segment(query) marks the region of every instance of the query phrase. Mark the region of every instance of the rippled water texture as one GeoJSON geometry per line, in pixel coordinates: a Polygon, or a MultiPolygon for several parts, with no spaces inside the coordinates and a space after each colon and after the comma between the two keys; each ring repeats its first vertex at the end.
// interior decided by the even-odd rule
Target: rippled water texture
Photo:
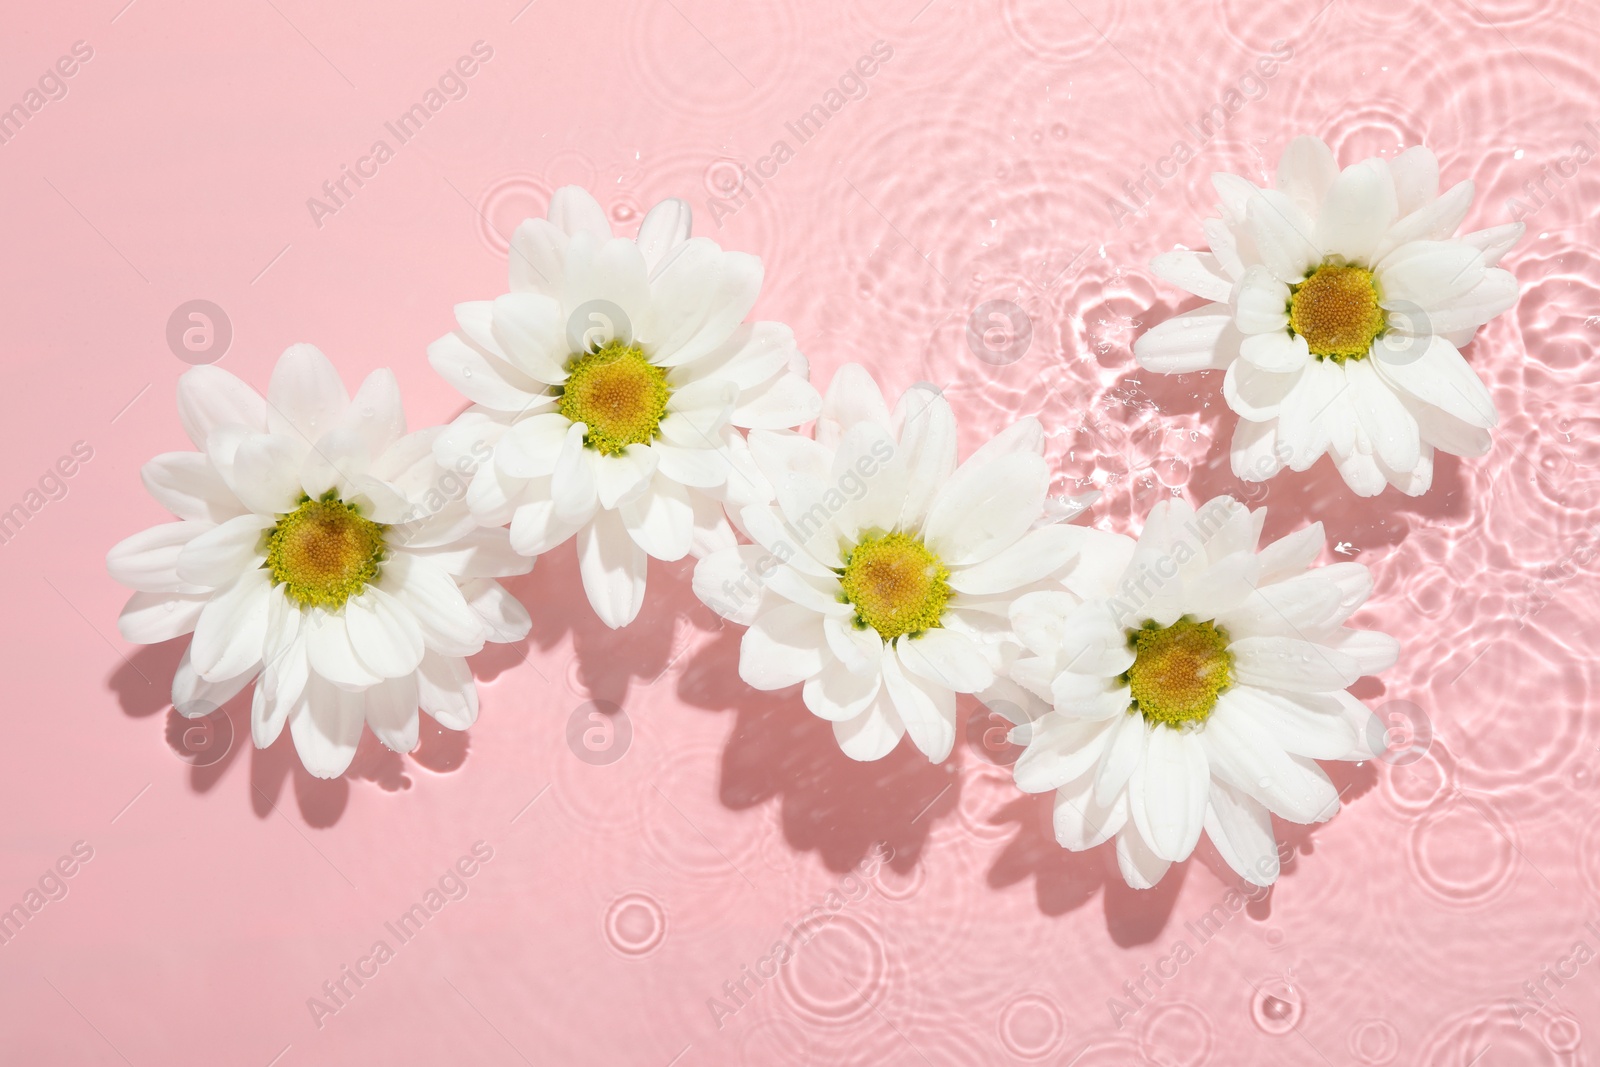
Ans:
{"type": "MultiPolygon", "coordinates": [[[[693,704],[705,686],[739,709],[721,761],[721,798],[744,818],[720,822],[722,850],[754,849],[780,829],[812,886],[878,836],[905,848],[878,892],[836,919],[765,987],[748,981],[733,996],[702,979],[655,1002],[693,1015],[702,989],[735,1012],[688,1054],[717,1062],[1043,1062],[1187,1064],[1315,1062],[1482,1064],[1581,1063],[1600,1034],[1600,979],[1589,974],[1527,993],[1582,940],[1600,946],[1583,922],[1600,911],[1594,818],[1600,772],[1592,708],[1596,611],[1589,539],[1599,503],[1592,464],[1596,263],[1592,173],[1560,177],[1577,141],[1599,152],[1594,12],[1561,3],[1461,7],[1339,1],[1327,7],[1227,2],[1205,8],[1008,2],[822,14],[793,4],[726,21],[710,7],[683,10],[726,55],[663,56],[656,32],[681,38],[673,12],[652,8],[628,40],[642,97],[671,113],[669,146],[621,163],[629,138],[552,158],[545,176],[509,177],[484,195],[485,216],[533,201],[572,171],[620,177],[617,218],[685,185],[723,243],[760,252],[768,262],[769,306],[797,325],[820,378],[843,359],[863,360],[894,388],[923,377],[946,388],[971,445],[1022,413],[1045,422],[1062,491],[1102,490],[1095,524],[1125,531],[1159,498],[1247,492],[1280,531],[1320,518],[1336,554],[1372,565],[1379,588],[1365,619],[1407,638],[1403,664],[1362,693],[1403,731],[1421,726],[1429,738],[1395,764],[1352,771],[1344,816],[1308,834],[1282,885],[1203,944],[1187,925],[1225,899],[1228,884],[1205,859],[1161,891],[1140,896],[1119,888],[1103,854],[1071,858],[1053,850],[1039,804],[1015,796],[977,730],[947,793],[917,820],[940,776],[898,757],[879,773],[840,765],[793,701],[754,697],[708,677],[735,662],[726,634],[696,652],[677,688],[693,704]],[[1508,262],[1527,290],[1520,308],[1486,330],[1469,352],[1503,412],[1498,447],[1483,461],[1446,460],[1429,498],[1353,501],[1327,466],[1247,490],[1229,476],[1216,375],[1162,381],[1130,364],[1131,339],[1182,305],[1144,266],[1172,243],[1197,245],[1215,168],[1263,179],[1285,138],[1303,131],[1326,137],[1345,162],[1425,142],[1440,154],[1446,179],[1478,182],[1472,227],[1507,221],[1521,200],[1531,236],[1508,262]],[[804,145],[784,127],[880,38],[894,57],[804,145]],[[1232,88],[1245,100],[1214,137],[1195,131],[1232,88]],[[878,813],[851,811],[828,794],[869,785],[878,813]],[[1022,308],[1026,317],[973,312],[992,300],[1022,308]],[[775,139],[797,150],[781,167],[766,161],[775,139]],[[1175,139],[1199,154],[1170,174],[1175,139]],[[800,762],[771,733],[786,732],[809,753],[800,762]],[[1181,940],[1195,959],[1171,962],[1181,940]]],[[[808,904],[773,874],[745,886],[669,821],[662,886],[682,912],[735,908],[749,934],[686,948],[707,973],[740,980],[741,946],[779,938],[808,904]]]]}
{"type": "Polygon", "coordinates": [[[477,2],[425,14],[280,1],[235,12],[119,0],[103,8],[30,13],[5,44],[1,105],[81,37],[96,56],[0,153],[9,222],[4,288],[18,352],[1,423],[11,503],[81,437],[96,457],[0,554],[10,623],[11,739],[0,776],[3,908],[80,838],[96,856],[4,951],[0,1024],[18,1062],[906,1065],[1575,1067],[1600,1063],[1600,369],[1600,8],[1583,0],[1070,0],[642,0],[477,2]],[[589,185],[623,231],[665,195],[689,199],[698,232],[765,261],[759,316],[791,323],[821,385],[844,361],[864,362],[893,394],[921,378],[942,386],[960,418],[964,453],[1022,414],[1040,417],[1059,493],[1101,491],[1091,523],[1129,533],[1157,500],[1233,493],[1270,508],[1269,537],[1320,519],[1331,560],[1367,562],[1377,587],[1358,622],[1402,637],[1401,664],[1356,689],[1396,730],[1391,761],[1337,769],[1346,810],[1318,828],[1278,827],[1293,852],[1273,892],[1249,900],[1209,845],[1145,894],[1124,888],[1107,849],[1074,856],[1053,844],[1047,799],[1015,792],[1005,731],[971,702],[952,762],[935,768],[906,746],[876,765],[851,764],[794,693],[757,694],[737,678],[738,634],[692,600],[688,564],[652,565],[649,601],[632,630],[610,634],[588,614],[568,545],[510,584],[534,611],[530,640],[477,658],[484,714],[466,738],[434,730],[404,759],[366,741],[347,779],[318,784],[298,770],[287,737],[267,753],[250,750],[247,700],[229,705],[209,741],[162,717],[178,647],[135,650],[116,641],[104,548],[161,517],[136,484],[139,462],[180,446],[166,321],[183,300],[214,299],[232,320],[224,367],[259,384],[289,342],[317,341],[354,382],[376,365],[397,368],[414,427],[453,416],[458,403],[423,362],[456,302],[501,292],[510,230],[573,182],[589,185]],[[1134,366],[1129,345],[1151,325],[1195,303],[1150,275],[1154,253],[1202,243],[1214,169],[1266,180],[1286,139],[1321,135],[1345,163],[1425,142],[1440,155],[1443,183],[1477,182],[1468,230],[1526,217],[1529,236],[1506,260],[1524,295],[1466,349],[1502,416],[1487,458],[1441,458],[1430,495],[1355,500],[1329,464],[1247,488],[1230,474],[1220,374],[1160,378],[1134,366]],[[334,214],[308,218],[307,204],[479,39],[494,56],[334,214]],[[330,1015],[308,1007],[481,839],[494,853],[424,929],[330,1015]]]}

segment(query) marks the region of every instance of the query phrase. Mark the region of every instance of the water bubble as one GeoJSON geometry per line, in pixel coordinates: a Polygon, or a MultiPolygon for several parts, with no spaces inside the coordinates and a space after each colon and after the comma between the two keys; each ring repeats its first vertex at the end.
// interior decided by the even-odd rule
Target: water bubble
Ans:
{"type": "Polygon", "coordinates": [[[1303,1014],[1303,1003],[1299,993],[1288,981],[1274,978],[1259,984],[1252,999],[1251,1008],[1252,1019],[1260,1030],[1274,1036],[1287,1034],[1297,1026],[1303,1014]]]}
{"type": "Polygon", "coordinates": [[[1577,1021],[1569,1016],[1561,1015],[1552,1018],[1547,1022],[1543,1030],[1544,1043],[1553,1051],[1562,1054],[1569,1054],[1576,1051],[1581,1041],[1582,1031],[1577,1021]]]}
{"type": "Polygon", "coordinates": [[[1066,1033],[1065,1020],[1060,1009],[1052,999],[1040,994],[1028,993],[1015,998],[1000,1011],[999,1026],[1001,1042],[1009,1052],[1022,1059],[1033,1060],[1045,1058],[1058,1049],[1066,1033]]]}
{"type": "Polygon", "coordinates": [[[1385,1019],[1373,1018],[1361,1022],[1349,1033],[1348,1046],[1353,1056],[1362,1063],[1378,1067],[1394,1060],[1399,1052],[1400,1036],[1395,1027],[1385,1019]]]}
{"type": "Polygon", "coordinates": [[[620,952],[631,957],[640,957],[650,954],[664,942],[667,931],[666,910],[652,897],[640,891],[619,896],[608,908],[604,917],[604,931],[607,941],[620,952]]]}

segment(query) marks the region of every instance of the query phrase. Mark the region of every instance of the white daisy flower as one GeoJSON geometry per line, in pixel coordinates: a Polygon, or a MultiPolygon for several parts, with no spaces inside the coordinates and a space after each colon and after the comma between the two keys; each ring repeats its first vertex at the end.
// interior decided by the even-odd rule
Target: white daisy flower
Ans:
{"type": "Polygon", "coordinates": [[[462,501],[465,469],[441,470],[431,455],[439,428],[407,435],[396,379],[388,369],[371,373],[352,400],[331,363],[312,346],[299,344],[280,357],[265,399],[233,375],[212,366],[194,367],[179,379],[178,404],[183,427],[200,451],[160,454],[142,468],[145,486],[179,521],[150,528],[111,548],[107,564],[114,579],[136,590],[118,621],[126,640],[151,644],[194,633],[173,680],[173,706],[187,716],[205,716],[256,680],[251,716],[253,743],[262,749],[276,741],[286,722],[301,760],[312,774],[329,779],[345,772],[366,723],[391,750],[408,753],[418,744],[419,707],[449,729],[466,730],[479,712],[475,683],[464,659],[489,642],[519,641],[531,627],[526,610],[492,578],[527,572],[533,561],[511,551],[504,531],[479,529],[462,501]]]}
{"type": "Polygon", "coordinates": [[[511,240],[510,294],[456,307],[458,330],[429,347],[432,366],[474,404],[440,441],[438,456],[445,464],[486,442],[494,457],[478,471],[468,496],[474,515],[487,526],[508,524],[516,551],[537,556],[575,535],[583,585],[598,616],[613,629],[633,621],[643,602],[648,557],[671,561],[734,543],[721,503],[770,498],[770,491],[755,482],[741,429],[795,427],[815,417],[821,404],[790,330],[777,322],[744,322],[759,292],[763,271],[757,257],[723,250],[708,238],[690,238],[690,208],[683,200],[665,200],[646,214],[636,240],[612,236],[605,213],[587,191],[567,186],[553,195],[548,218],[524,221],[511,240]]]}
{"type": "Polygon", "coordinates": [[[1489,390],[1458,352],[1486,322],[1515,304],[1517,279],[1496,264],[1524,233],[1520,222],[1454,237],[1473,200],[1473,182],[1463,181],[1439,196],[1437,159],[1428,149],[1414,146],[1392,159],[1371,158],[1339,171],[1329,147],[1312,137],[1290,141],[1278,165],[1276,189],[1262,189],[1235,174],[1214,174],[1223,218],[1206,220],[1210,252],[1175,251],[1158,256],[1150,266],[1161,278],[1211,302],[1150,329],[1133,347],[1140,366],[1167,374],[1226,368],[1223,396],[1240,418],[1231,447],[1233,471],[1244,481],[1264,481],[1286,466],[1300,472],[1329,452],[1348,485],[1360,496],[1374,496],[1389,484],[1414,497],[1431,486],[1434,449],[1471,458],[1487,453],[1498,416],[1489,390]]]}
{"type": "Polygon", "coordinates": [[[1399,644],[1387,635],[1342,626],[1372,590],[1368,570],[1354,561],[1308,570],[1324,544],[1320,523],[1256,550],[1265,513],[1219,496],[1196,511],[1180,500],[1154,507],[1138,540],[1092,530],[1063,581],[1069,591],[1032,593],[1017,600],[1010,617],[1028,652],[1012,663],[1012,677],[1052,707],[1012,733],[1027,748],[1014,765],[1015,782],[1026,792],[1056,791],[1054,826],[1058,842],[1073,851],[1091,848],[1116,835],[1118,864],[1129,886],[1146,889],[1192,853],[1204,829],[1228,865],[1253,884],[1270,885],[1278,875],[1279,857],[1269,815],[1300,824],[1325,821],[1339,809],[1339,794],[1315,760],[1371,759],[1375,716],[1345,688],[1394,664],[1399,644]]]}
{"type": "Polygon", "coordinates": [[[775,690],[799,684],[808,710],[832,722],[839,745],[852,759],[875,760],[889,754],[905,733],[935,763],[949,756],[955,735],[956,694],[985,692],[994,682],[1009,634],[1007,610],[1017,591],[1035,587],[1066,566],[1085,530],[1056,524],[1063,512],[1047,496],[1050,475],[1043,456],[1043,430],[1032,417],[1013,425],[957,466],[955,421],[948,402],[930,385],[913,386],[890,413],[874,380],[859,366],[847,365],[832,379],[813,439],[790,433],[751,433],[750,448],[760,471],[775,488],[776,506],[754,503],[739,510],[740,524],[756,544],[726,548],[699,561],[693,583],[698,597],[725,617],[749,627],[742,640],[739,673],[754,689],[775,690]]]}

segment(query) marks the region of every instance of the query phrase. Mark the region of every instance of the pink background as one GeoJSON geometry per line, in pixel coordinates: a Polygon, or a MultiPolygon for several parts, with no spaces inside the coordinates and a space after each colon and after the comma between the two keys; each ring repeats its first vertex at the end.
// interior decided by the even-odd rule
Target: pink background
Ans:
{"type": "Polygon", "coordinates": [[[1600,1064],[1600,898],[1600,719],[1597,690],[1597,224],[1600,124],[1600,12],[1583,0],[1283,3],[1104,0],[627,0],[315,5],[304,0],[105,0],[9,6],[0,33],[0,106],[10,106],[80,40],[94,54],[0,151],[7,362],[0,421],[0,509],[18,502],[80,440],[93,455],[0,551],[9,711],[0,769],[0,908],[20,901],[77,841],[93,856],[0,952],[0,1061],[80,1064],[769,1064],[1547,1065],[1600,1064]],[[821,385],[842,361],[864,361],[893,392],[922,377],[946,387],[971,446],[1022,412],[1044,419],[1061,491],[1105,490],[1091,521],[1125,531],[1162,495],[1235,492],[1217,376],[1165,380],[1132,367],[1130,340],[1182,304],[1144,265],[1171,244],[1201,245],[1212,169],[1263,179],[1289,136],[1322,134],[1345,163],[1426,141],[1441,157],[1445,182],[1478,182],[1469,229],[1509,221],[1517,197],[1531,213],[1528,239],[1508,258],[1524,297],[1468,349],[1503,413],[1494,451],[1482,460],[1443,459],[1429,497],[1353,500],[1327,462],[1249,495],[1271,506],[1270,534],[1323,519],[1333,558],[1372,565],[1377,589],[1363,620],[1404,638],[1402,663],[1359,695],[1434,730],[1422,759],[1341,769],[1347,809],[1325,827],[1282,831],[1296,853],[1270,897],[1230,911],[1234,880],[1207,849],[1147,894],[1124,889],[1107,850],[1068,855],[1048,836],[1048,800],[1016,794],[977,720],[949,764],[933,767],[907,746],[877,765],[852,765],[793,693],[753,693],[736,678],[737,634],[691,600],[687,565],[655,566],[644,616],[626,633],[606,632],[582,604],[570,545],[512,584],[536,619],[530,640],[477,658],[485,711],[468,737],[429,730],[417,754],[396,757],[368,738],[345,779],[318,783],[299,769],[288,739],[254,752],[242,700],[195,735],[170,712],[165,692],[181,646],[125,647],[113,624],[125,595],[105,575],[104,550],[163,516],[138,485],[144,459],[186,445],[176,418],[167,319],[185,300],[214,300],[234,331],[221,365],[260,386],[287,344],[315,341],[355,384],[372,367],[395,368],[415,426],[451,417],[460,404],[423,360],[457,302],[503,291],[505,235],[562,183],[587,184],[626,231],[656,198],[685,196],[700,232],[766,261],[759,315],[791,323],[821,385]],[[978,303],[1011,299],[1032,317],[1032,346],[1007,367],[974,358],[965,324],[978,303]],[[384,130],[480,40],[494,54],[405,146],[384,130]],[[493,855],[408,944],[386,930],[480,840],[493,855]],[[785,130],[881,39],[893,54],[805,145],[785,130]],[[320,227],[305,203],[382,137],[395,155],[320,227]],[[633,736],[614,763],[579,760],[590,699],[623,707],[633,736]],[[395,954],[319,1024],[307,1002],[383,939],[395,954]],[[795,153],[717,225],[712,202],[782,139],[795,153]],[[1204,145],[1186,125],[1230,98],[1237,113],[1204,145]],[[784,938],[797,947],[764,985],[744,977],[784,938]],[[1226,921],[1206,939],[1189,926],[1219,904],[1226,921]],[[1180,137],[1200,154],[1184,166],[1162,162],[1180,137]],[[1292,57],[1250,77],[1277,40],[1292,57]],[[1537,1016],[1525,981],[1554,996],[1537,1016]]]}

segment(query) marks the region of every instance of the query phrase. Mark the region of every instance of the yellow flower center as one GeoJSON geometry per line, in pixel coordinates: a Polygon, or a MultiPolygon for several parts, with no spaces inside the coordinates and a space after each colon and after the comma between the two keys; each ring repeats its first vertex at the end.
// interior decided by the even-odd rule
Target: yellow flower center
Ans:
{"type": "Polygon", "coordinates": [[[615,339],[594,352],[576,355],[568,364],[569,375],[558,405],[559,412],[571,421],[586,425],[585,444],[609,456],[631,445],[648,443],[657,436],[670,394],[665,369],[651,364],[639,347],[615,339]]]}
{"type": "Polygon", "coordinates": [[[1348,359],[1362,359],[1368,355],[1372,344],[1383,332],[1386,322],[1373,273],[1361,267],[1324,264],[1297,286],[1292,286],[1289,307],[1290,326],[1293,332],[1305,338],[1310,353],[1320,359],[1329,359],[1341,363],[1348,359]]]}
{"type": "Polygon", "coordinates": [[[940,619],[952,592],[947,582],[949,571],[920,540],[899,532],[862,539],[848,555],[840,579],[844,600],[856,609],[855,625],[874,628],[885,642],[906,634],[916,634],[941,625],[940,619]]]}
{"type": "Polygon", "coordinates": [[[1124,676],[1134,699],[1129,711],[1141,713],[1146,720],[1175,728],[1190,723],[1203,723],[1215,707],[1219,694],[1228,688],[1231,680],[1232,655],[1227,651],[1228,635],[1211,621],[1198,622],[1188,615],[1165,628],[1150,621],[1129,635],[1129,642],[1136,659],[1124,676]]]}
{"type": "Polygon", "coordinates": [[[281,585],[289,597],[305,607],[317,606],[334,611],[376,578],[385,553],[384,526],[365,518],[330,490],[317,500],[306,497],[295,511],[283,516],[267,535],[267,565],[274,585],[281,585]]]}

